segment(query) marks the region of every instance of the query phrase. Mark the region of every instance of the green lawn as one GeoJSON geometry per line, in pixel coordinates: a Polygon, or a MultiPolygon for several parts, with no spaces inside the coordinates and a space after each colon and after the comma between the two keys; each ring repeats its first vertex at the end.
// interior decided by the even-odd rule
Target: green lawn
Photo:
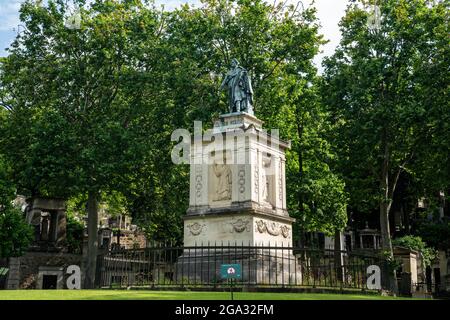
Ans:
{"type": "MultiPolygon", "coordinates": [[[[0,300],[222,300],[226,300],[230,299],[230,292],[217,292],[167,291],[121,290],[13,290],[9,291],[3,289],[0,293],[0,300]]],[[[383,300],[398,300],[407,298],[384,297],[376,295],[334,294],[306,293],[261,293],[239,292],[234,294],[235,300],[383,300]]]]}

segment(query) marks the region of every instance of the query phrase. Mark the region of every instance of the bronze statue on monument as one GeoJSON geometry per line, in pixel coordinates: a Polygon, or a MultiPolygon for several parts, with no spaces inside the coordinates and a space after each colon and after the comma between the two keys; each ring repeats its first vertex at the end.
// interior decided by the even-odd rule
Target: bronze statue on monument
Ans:
{"type": "Polygon", "coordinates": [[[228,90],[228,97],[229,103],[230,113],[239,112],[245,112],[249,114],[253,115],[253,91],[251,81],[247,70],[240,66],[237,59],[232,59],[231,64],[231,69],[227,72],[221,85],[219,90],[222,90],[226,87],[228,90]]]}

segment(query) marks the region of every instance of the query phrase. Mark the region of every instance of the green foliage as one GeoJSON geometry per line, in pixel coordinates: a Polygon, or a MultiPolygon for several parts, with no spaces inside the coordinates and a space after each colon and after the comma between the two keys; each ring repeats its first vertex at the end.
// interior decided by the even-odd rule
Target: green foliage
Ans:
{"type": "Polygon", "coordinates": [[[446,221],[438,222],[426,221],[419,223],[418,228],[417,226],[416,234],[420,236],[423,240],[425,242],[430,246],[436,249],[446,250],[450,249],[450,221],[446,221]]]}
{"type": "Polygon", "coordinates": [[[127,205],[127,200],[123,195],[122,193],[115,191],[113,191],[107,194],[106,193],[102,194],[101,199],[100,199],[104,207],[104,211],[109,215],[112,217],[116,217],[120,215],[126,215],[127,213],[126,207],[127,205]]]}
{"type": "Polygon", "coordinates": [[[427,246],[427,244],[423,241],[421,237],[417,236],[413,236],[407,235],[409,236],[404,236],[400,238],[393,239],[393,245],[399,246],[418,251],[422,254],[423,260],[425,266],[430,266],[433,261],[437,256],[436,250],[427,246]]]}
{"type": "Polygon", "coordinates": [[[6,205],[1,205],[0,212],[0,257],[4,258],[7,257],[14,257],[21,256],[26,249],[27,249],[33,238],[33,232],[31,227],[26,222],[20,210],[6,205]]]}
{"type": "Polygon", "coordinates": [[[448,3],[423,0],[404,1],[388,0],[379,4],[382,18],[380,30],[374,32],[367,28],[368,13],[363,9],[362,1],[352,2],[341,22],[342,40],[334,55],[325,61],[325,71],[322,95],[331,112],[336,134],[332,145],[340,156],[337,163],[338,172],[344,177],[349,194],[351,207],[363,212],[372,212],[378,204],[380,212],[380,222],[384,248],[390,247],[390,238],[388,218],[400,174],[405,174],[421,184],[422,193],[428,186],[430,195],[437,190],[447,190],[450,179],[446,176],[449,143],[446,117],[450,114],[448,99],[448,63],[444,57],[448,50],[448,17],[445,13],[448,3]],[[431,180],[442,173],[443,178],[431,180]]]}
{"type": "MultiPolygon", "coordinates": [[[[289,138],[298,136],[296,128],[292,121],[298,110],[307,114],[313,101],[317,101],[317,94],[310,89],[308,103],[301,104],[306,97],[307,79],[311,79],[315,73],[312,60],[322,42],[313,9],[301,10],[292,6],[277,5],[273,7],[262,1],[205,1],[203,8],[196,9],[185,6],[173,12],[161,12],[161,29],[165,36],[155,39],[142,58],[142,62],[152,74],[143,76],[139,84],[140,97],[136,102],[145,106],[150,113],[141,121],[146,130],[148,148],[144,165],[137,167],[132,182],[124,192],[129,210],[151,238],[158,240],[178,240],[182,238],[181,218],[188,206],[189,176],[189,167],[176,165],[171,162],[170,153],[174,143],[169,142],[172,131],[179,128],[192,128],[193,120],[202,120],[206,126],[211,126],[211,116],[227,111],[226,100],[217,91],[221,81],[221,76],[227,70],[231,58],[236,57],[245,68],[249,69],[256,92],[255,108],[257,116],[265,121],[267,128],[280,128],[281,135],[289,138]]],[[[302,123],[308,133],[296,139],[310,146],[310,155],[305,156],[305,166],[311,167],[307,178],[298,180],[299,166],[291,165],[287,173],[288,190],[293,190],[294,194],[305,193],[305,210],[300,214],[297,195],[289,199],[288,207],[297,212],[296,216],[308,215],[306,228],[326,231],[343,225],[344,205],[342,194],[342,184],[326,165],[327,157],[318,157],[317,153],[326,153],[328,146],[320,137],[325,115],[320,114],[320,105],[315,103],[313,112],[321,115],[302,123]],[[307,210],[314,207],[314,202],[316,207],[324,213],[320,220],[316,220],[307,210]],[[296,188],[300,184],[304,185],[303,189],[296,188]],[[315,143],[321,139],[323,143],[315,143]]],[[[288,156],[290,166],[300,149],[299,142],[288,156]]]]}
{"type": "Polygon", "coordinates": [[[89,191],[97,192],[122,186],[139,156],[142,145],[136,119],[143,113],[139,105],[133,105],[131,97],[123,94],[128,89],[136,71],[129,68],[135,47],[142,43],[140,20],[133,12],[134,5],[127,1],[122,3],[95,1],[89,9],[82,10],[83,22],[80,30],[72,30],[64,27],[63,15],[67,7],[60,2],[50,1],[47,7],[39,6],[26,2],[21,8],[21,17],[27,31],[19,35],[10,49],[10,53],[1,66],[1,81],[3,104],[9,111],[3,131],[5,138],[1,147],[12,163],[20,191],[24,193],[67,197],[89,191]]]}
{"type": "Polygon", "coordinates": [[[15,189],[14,185],[10,182],[10,178],[11,170],[4,158],[0,153],[0,205],[5,206],[7,206],[15,196],[15,189]]]}
{"type": "Polygon", "coordinates": [[[400,269],[401,268],[403,263],[400,261],[394,258],[391,252],[389,251],[383,251],[382,253],[382,257],[384,258],[387,264],[388,271],[390,274],[394,274],[396,270],[400,269]]]}
{"type": "Polygon", "coordinates": [[[321,105],[312,61],[323,41],[314,9],[280,3],[274,5],[261,1],[207,0],[199,10],[186,6],[172,12],[164,12],[138,1],[98,1],[88,5],[80,1],[82,20],[81,29],[65,29],[63,17],[68,8],[60,1],[49,1],[47,6],[36,6],[31,2],[25,2],[21,8],[21,19],[26,31],[20,33],[0,65],[0,102],[7,112],[4,123],[0,127],[0,148],[13,165],[14,178],[22,194],[68,197],[82,197],[87,193],[102,194],[103,198],[115,193],[120,195],[119,210],[125,208],[154,240],[180,240],[182,236],[182,217],[188,205],[189,167],[172,164],[170,154],[174,143],[170,142],[171,133],[177,128],[191,128],[194,119],[211,125],[211,117],[227,110],[224,96],[217,92],[223,74],[227,69],[231,58],[235,57],[249,70],[255,87],[255,109],[258,117],[265,121],[267,128],[280,128],[282,137],[292,138],[293,148],[288,155],[287,182],[290,195],[288,206],[307,230],[331,233],[345,225],[346,196],[343,182],[330,165],[334,155],[325,133],[330,131],[328,116],[321,105]]]}
{"type": "Polygon", "coordinates": [[[67,225],[66,223],[67,236],[66,240],[69,253],[82,254],[83,242],[83,238],[84,224],[72,215],[67,215],[67,225]]]}
{"type": "Polygon", "coordinates": [[[15,189],[11,183],[9,177],[9,168],[4,160],[0,155],[0,258],[13,257],[20,256],[30,243],[33,236],[32,228],[26,223],[22,213],[16,208],[12,204],[15,194],[15,189]]]}

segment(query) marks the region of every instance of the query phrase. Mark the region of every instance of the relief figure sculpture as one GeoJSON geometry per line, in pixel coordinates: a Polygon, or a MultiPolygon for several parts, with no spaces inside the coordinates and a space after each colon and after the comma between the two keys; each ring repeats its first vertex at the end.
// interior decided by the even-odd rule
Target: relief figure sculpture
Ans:
{"type": "Polygon", "coordinates": [[[217,201],[227,200],[231,200],[231,185],[232,183],[231,170],[228,164],[222,164],[214,163],[213,167],[214,173],[217,179],[215,191],[215,195],[214,200],[217,201]]]}

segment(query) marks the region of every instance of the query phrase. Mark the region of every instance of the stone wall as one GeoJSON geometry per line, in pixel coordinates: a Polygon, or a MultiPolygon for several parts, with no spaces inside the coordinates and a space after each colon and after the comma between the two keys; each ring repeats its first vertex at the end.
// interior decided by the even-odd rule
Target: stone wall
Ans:
{"type": "MultiPolygon", "coordinates": [[[[147,239],[144,233],[140,231],[121,230],[120,245],[121,248],[128,249],[143,248],[147,247],[147,239]]],[[[117,238],[118,237],[114,236],[111,239],[111,245],[114,247],[117,243],[117,238]]]]}
{"type": "Polygon", "coordinates": [[[81,255],[68,254],[64,253],[29,252],[18,258],[10,259],[10,272],[8,280],[8,289],[42,289],[37,287],[37,284],[40,267],[58,267],[63,268],[64,276],[63,282],[65,289],[65,285],[68,275],[65,273],[68,266],[73,265],[81,266],[81,255]]]}

